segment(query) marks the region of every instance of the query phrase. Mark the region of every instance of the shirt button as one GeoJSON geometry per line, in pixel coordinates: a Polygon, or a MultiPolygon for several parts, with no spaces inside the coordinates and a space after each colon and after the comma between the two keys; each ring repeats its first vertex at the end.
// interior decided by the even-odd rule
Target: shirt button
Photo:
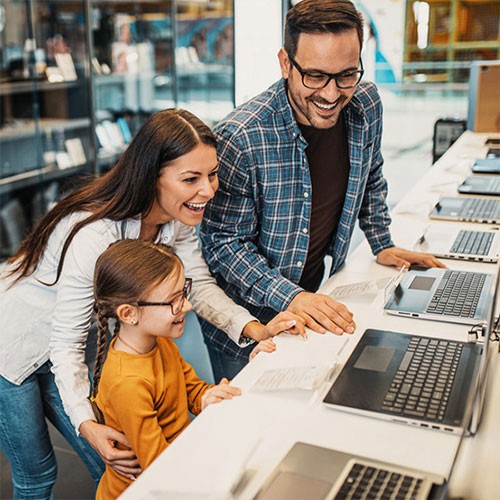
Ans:
{"type": "Polygon", "coordinates": [[[309,197],[309,193],[308,192],[304,192],[304,197],[307,198],[309,197]]]}
{"type": "Polygon", "coordinates": [[[302,267],[303,263],[300,261],[298,261],[297,264],[298,267],[302,267]]]}
{"type": "Polygon", "coordinates": [[[303,228],[302,231],[305,235],[306,234],[308,233],[308,229],[307,228],[303,228]]]}

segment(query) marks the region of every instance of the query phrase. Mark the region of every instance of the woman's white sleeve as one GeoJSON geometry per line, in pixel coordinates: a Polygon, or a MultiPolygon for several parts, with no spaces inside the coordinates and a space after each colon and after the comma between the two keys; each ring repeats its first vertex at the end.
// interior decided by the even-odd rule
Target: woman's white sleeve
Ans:
{"type": "Polygon", "coordinates": [[[109,237],[98,229],[102,224],[96,223],[84,227],[75,236],[67,251],[62,272],[57,285],[57,296],[52,323],[52,332],[50,344],[50,358],[55,379],[65,410],[77,432],[82,422],[95,419],[89,400],[90,388],[88,368],[85,362],[85,352],[93,308],[93,279],[96,260],[109,244],[109,237]]]}

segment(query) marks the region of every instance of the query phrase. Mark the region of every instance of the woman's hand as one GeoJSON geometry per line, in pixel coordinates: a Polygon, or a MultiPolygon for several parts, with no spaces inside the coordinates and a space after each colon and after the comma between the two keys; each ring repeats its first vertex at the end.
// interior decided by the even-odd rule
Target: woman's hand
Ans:
{"type": "Polygon", "coordinates": [[[104,462],[112,468],[118,473],[130,479],[134,480],[142,471],[134,452],[124,434],[121,433],[109,426],[103,425],[91,420],[87,420],[81,424],[79,430],[81,434],[90,444],[102,458],[104,462]],[[127,449],[119,449],[116,444],[118,444],[127,449]]]}
{"type": "Polygon", "coordinates": [[[253,360],[256,355],[260,352],[266,352],[270,353],[275,351],[276,350],[276,346],[275,342],[271,339],[266,339],[268,340],[261,341],[257,344],[251,352],[249,357],[250,361],[253,360]]]}
{"type": "Polygon", "coordinates": [[[241,395],[241,389],[229,385],[229,379],[223,378],[219,384],[213,387],[205,392],[202,397],[202,410],[204,410],[208,405],[222,401],[224,399],[231,399],[235,396],[241,395]]]}

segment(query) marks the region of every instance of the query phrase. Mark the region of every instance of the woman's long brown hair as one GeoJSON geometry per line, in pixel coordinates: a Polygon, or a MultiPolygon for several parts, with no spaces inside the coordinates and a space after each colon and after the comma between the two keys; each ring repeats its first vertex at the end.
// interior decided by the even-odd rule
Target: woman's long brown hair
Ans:
{"type": "Polygon", "coordinates": [[[77,232],[86,225],[103,218],[119,221],[140,215],[145,217],[152,208],[155,199],[157,182],[161,169],[170,162],[188,153],[201,143],[215,147],[215,139],[209,127],[188,111],[176,109],[169,109],[154,114],[145,122],[113,169],[101,177],[78,189],[63,199],[38,222],[31,233],[22,243],[16,254],[9,259],[10,276],[15,276],[14,283],[33,273],[41,260],[51,235],[58,223],[64,218],[76,212],[88,212],[89,216],[79,222],[74,226],[64,242],[54,284],[59,279],[67,250],[77,232]]]}

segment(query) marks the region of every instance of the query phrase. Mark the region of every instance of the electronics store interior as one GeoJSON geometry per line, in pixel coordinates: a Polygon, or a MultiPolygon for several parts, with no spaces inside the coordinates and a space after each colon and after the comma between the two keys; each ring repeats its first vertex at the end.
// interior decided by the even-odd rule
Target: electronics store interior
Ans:
{"type": "Polygon", "coordinates": [[[500,423],[500,1],[485,0],[0,0],[0,495],[0,499],[246,500],[399,499],[499,499],[500,423]]]}

